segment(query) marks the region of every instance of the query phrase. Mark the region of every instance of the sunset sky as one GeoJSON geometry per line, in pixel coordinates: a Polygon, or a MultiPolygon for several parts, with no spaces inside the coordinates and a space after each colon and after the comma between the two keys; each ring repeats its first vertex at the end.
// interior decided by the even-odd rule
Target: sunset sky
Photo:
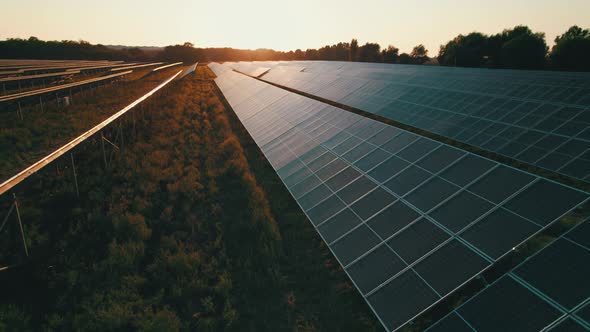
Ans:
{"type": "Polygon", "coordinates": [[[356,37],[360,43],[371,41],[385,46],[392,44],[408,52],[415,45],[423,42],[434,56],[440,45],[458,34],[476,31],[495,33],[518,24],[527,24],[535,31],[546,32],[548,43],[574,23],[588,29],[590,22],[590,0],[507,0],[485,1],[463,0],[424,0],[420,1],[376,0],[355,1],[343,0],[307,0],[289,1],[267,0],[232,1],[222,0],[193,1],[185,0],[111,0],[91,1],[69,0],[2,0],[0,12],[0,40],[12,37],[27,38],[32,35],[45,40],[86,40],[92,43],[155,46],[162,46],[189,41],[200,47],[223,46],[238,48],[273,48],[279,50],[315,48],[356,37]]]}

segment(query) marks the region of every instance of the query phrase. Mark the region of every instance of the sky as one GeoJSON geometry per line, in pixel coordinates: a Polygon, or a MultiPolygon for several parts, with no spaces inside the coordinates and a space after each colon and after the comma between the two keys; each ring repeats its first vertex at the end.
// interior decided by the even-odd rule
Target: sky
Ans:
{"type": "Polygon", "coordinates": [[[0,39],[37,37],[43,40],[84,40],[94,43],[137,46],[162,46],[192,42],[198,47],[268,48],[283,50],[315,48],[357,38],[359,43],[376,42],[383,46],[394,45],[404,52],[409,52],[416,44],[424,44],[432,55],[436,55],[440,46],[457,35],[477,31],[490,34],[521,24],[527,25],[535,31],[546,33],[548,45],[552,44],[554,38],[575,24],[590,29],[590,0],[423,0],[419,1],[379,0],[296,0],[291,1],[277,0],[104,0],[97,1],[81,0],[0,0],[0,39]]]}

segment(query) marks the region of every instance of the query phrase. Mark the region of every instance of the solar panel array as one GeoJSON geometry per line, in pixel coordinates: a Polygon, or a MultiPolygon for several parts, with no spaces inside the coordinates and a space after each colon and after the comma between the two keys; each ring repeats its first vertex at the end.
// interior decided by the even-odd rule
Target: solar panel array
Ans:
{"type": "Polygon", "coordinates": [[[430,332],[457,331],[524,331],[586,331],[590,330],[590,252],[590,220],[582,223],[518,266],[452,312],[426,331],[430,332]]]}
{"type": "Polygon", "coordinates": [[[360,292],[387,330],[396,330],[473,278],[525,241],[588,199],[588,194],[441,143],[287,91],[234,72],[229,65],[210,64],[217,77],[216,82],[238,117],[360,292]]]}
{"type": "Polygon", "coordinates": [[[79,74],[81,72],[78,70],[68,70],[68,71],[56,73],[42,74],[35,75],[19,76],[0,77],[0,83],[16,82],[21,81],[40,79],[50,78],[57,77],[79,74]]]}
{"type": "Polygon", "coordinates": [[[156,68],[152,69],[152,72],[156,72],[161,70],[175,66],[177,66],[183,64],[183,62],[174,62],[176,63],[165,64],[156,68]]]}
{"type": "Polygon", "coordinates": [[[52,61],[32,60],[28,62],[21,62],[13,60],[9,60],[5,61],[0,61],[0,76],[11,75],[30,75],[35,74],[69,70],[83,70],[90,69],[94,67],[108,67],[117,66],[123,61],[52,61]]]}
{"type": "Polygon", "coordinates": [[[270,71],[264,75],[263,79],[353,107],[450,138],[527,163],[585,181],[590,182],[590,74],[531,71],[497,70],[439,67],[431,66],[412,66],[341,62],[300,61],[298,62],[233,64],[234,67],[271,67],[270,71]]]}
{"type": "Polygon", "coordinates": [[[40,89],[0,96],[0,106],[7,104],[11,102],[17,102],[25,98],[29,97],[38,96],[65,90],[71,88],[78,87],[94,83],[100,82],[104,82],[108,80],[118,78],[122,76],[126,75],[132,72],[130,69],[129,71],[121,72],[104,76],[89,79],[72,83],[68,83],[40,89]]]}
{"type": "Polygon", "coordinates": [[[54,161],[73,149],[77,146],[108,126],[116,120],[163,88],[179,76],[182,71],[178,71],[178,72],[142,96],[123,108],[92,128],[83,133],[69,142],[10,178],[0,184],[0,195],[5,193],[15,186],[45,167],[49,165],[54,161]]]}
{"type": "Polygon", "coordinates": [[[136,69],[148,67],[161,65],[165,63],[162,62],[156,62],[152,63],[143,64],[128,66],[112,68],[110,71],[113,72],[130,70],[131,69],[136,69]]]}
{"type": "Polygon", "coordinates": [[[260,66],[254,63],[248,63],[240,62],[231,67],[236,70],[251,76],[257,77],[262,75],[271,69],[268,67],[260,66]]]}

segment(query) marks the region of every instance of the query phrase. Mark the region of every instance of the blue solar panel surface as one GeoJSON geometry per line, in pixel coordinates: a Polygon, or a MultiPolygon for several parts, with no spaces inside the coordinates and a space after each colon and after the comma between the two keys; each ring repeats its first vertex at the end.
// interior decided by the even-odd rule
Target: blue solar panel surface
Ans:
{"type": "Polygon", "coordinates": [[[475,69],[426,66],[411,66],[342,62],[306,61],[289,62],[264,62],[232,64],[237,69],[246,67],[267,66],[271,68],[262,79],[308,93],[447,137],[542,168],[589,182],[590,174],[590,73],[582,73],[475,69]]]}
{"type": "Polygon", "coordinates": [[[590,299],[590,248],[576,240],[583,239],[590,240],[590,221],[586,221],[577,226],[525,261],[431,327],[427,332],[448,331],[450,327],[456,326],[478,332],[495,331],[585,331],[590,330],[590,321],[584,311],[589,307],[590,299]]]}
{"type": "Polygon", "coordinates": [[[281,89],[232,71],[232,64],[209,64],[217,76],[216,82],[238,117],[367,302],[388,330],[396,330],[493,264],[520,244],[587,200],[588,194],[441,143],[281,89]]]}

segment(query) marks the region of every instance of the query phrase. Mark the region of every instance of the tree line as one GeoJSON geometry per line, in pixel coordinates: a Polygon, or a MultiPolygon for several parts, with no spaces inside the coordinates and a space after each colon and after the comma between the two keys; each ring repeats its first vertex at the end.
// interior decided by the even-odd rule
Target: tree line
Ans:
{"type": "Polygon", "coordinates": [[[493,35],[488,35],[478,32],[473,32],[466,35],[459,35],[441,47],[437,57],[439,64],[449,66],[518,68],[529,69],[544,69],[542,68],[586,71],[590,70],[590,30],[574,26],[555,38],[555,44],[550,51],[545,40],[545,34],[540,32],[533,32],[528,26],[517,26],[512,29],[508,29],[493,35]]]}
{"type": "Polygon", "coordinates": [[[428,51],[423,44],[415,46],[410,53],[399,53],[399,49],[391,45],[384,49],[377,43],[368,42],[360,46],[357,39],[352,39],[351,42],[342,42],[332,45],[327,45],[317,49],[312,49],[283,52],[267,49],[243,50],[228,48],[195,48],[193,44],[187,42],[182,45],[166,46],[159,55],[163,60],[170,61],[177,60],[190,61],[194,59],[201,61],[256,61],[303,60],[353,61],[364,62],[377,62],[411,64],[422,64],[429,60],[428,51]]]}
{"type": "Polygon", "coordinates": [[[446,66],[566,70],[586,71],[590,70],[590,30],[581,28],[575,25],[554,39],[555,44],[550,50],[546,42],[544,32],[533,32],[528,26],[520,25],[496,34],[488,35],[478,32],[472,32],[466,35],[461,34],[441,46],[437,55],[431,58],[423,44],[418,44],[408,53],[400,53],[400,49],[392,45],[383,48],[378,43],[370,42],[360,45],[357,39],[324,46],[317,49],[312,48],[285,52],[268,49],[247,50],[228,48],[200,48],[188,42],[159,49],[125,48],[113,48],[102,45],[93,45],[84,41],[42,41],[34,37],[27,39],[9,39],[0,42],[0,58],[78,59],[143,60],[156,60],[194,62],[223,61],[309,60],[350,61],[407,64],[438,64],[446,66]]]}
{"type": "Polygon", "coordinates": [[[44,41],[32,36],[28,39],[10,38],[0,42],[0,58],[9,59],[37,59],[60,60],[66,59],[95,60],[122,60],[126,61],[139,60],[151,60],[156,56],[155,52],[148,52],[137,47],[117,49],[99,44],[95,45],[83,40],[77,41],[66,40],[60,41],[44,41]]]}

